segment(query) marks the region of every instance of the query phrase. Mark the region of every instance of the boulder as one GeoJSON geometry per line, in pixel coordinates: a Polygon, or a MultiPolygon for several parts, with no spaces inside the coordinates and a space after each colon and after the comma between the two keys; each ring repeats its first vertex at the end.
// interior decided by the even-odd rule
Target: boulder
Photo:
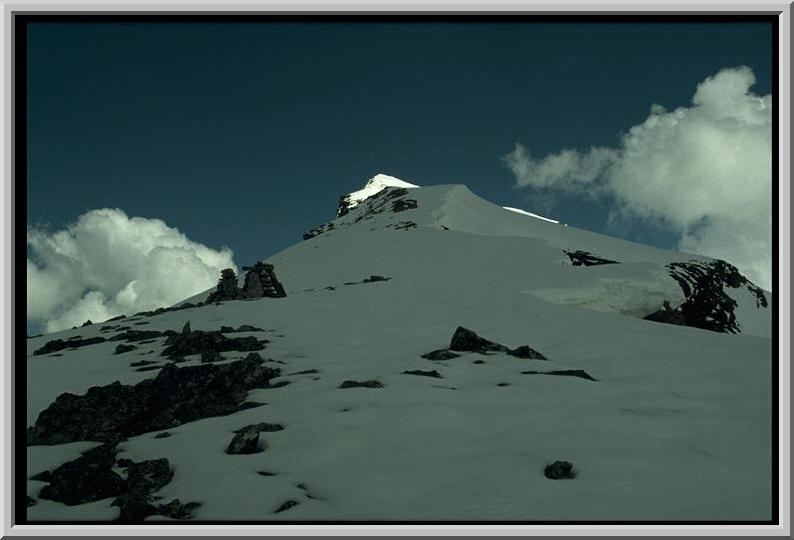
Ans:
{"type": "Polygon", "coordinates": [[[263,448],[260,444],[259,438],[260,432],[257,426],[252,425],[237,431],[231,442],[229,444],[226,449],[227,454],[252,454],[262,452],[263,448]]]}
{"type": "Polygon", "coordinates": [[[573,470],[573,464],[568,461],[556,461],[544,467],[544,475],[550,479],[571,479],[575,477],[575,473],[573,470]]]}
{"type": "Polygon", "coordinates": [[[505,346],[488,340],[479,336],[474,331],[458,326],[450,342],[449,349],[456,351],[475,352],[479,353],[506,352],[510,350],[505,346]]]}

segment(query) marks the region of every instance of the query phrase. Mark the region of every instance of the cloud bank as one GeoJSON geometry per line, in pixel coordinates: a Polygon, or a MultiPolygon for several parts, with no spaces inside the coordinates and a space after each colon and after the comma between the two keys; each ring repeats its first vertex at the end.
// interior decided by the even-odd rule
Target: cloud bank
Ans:
{"type": "Polygon", "coordinates": [[[27,320],[43,324],[48,333],[82,324],[88,319],[97,322],[116,316],[171,305],[214,285],[222,268],[235,267],[232,252],[227,247],[217,251],[193,241],[161,220],[127,216],[122,210],[105,208],[87,212],[65,230],[51,232],[38,228],[29,228],[27,232],[28,253],[27,268],[27,320]]]}
{"type": "Polygon", "coordinates": [[[772,105],[771,96],[757,96],[749,90],[756,82],[751,68],[742,66],[722,70],[698,84],[690,106],[669,111],[660,105],[652,105],[647,120],[623,133],[617,148],[594,147],[586,150],[567,149],[538,159],[519,143],[503,160],[515,175],[517,187],[533,187],[544,192],[564,192],[590,197],[611,197],[617,204],[611,219],[643,220],[673,228],[680,236],[678,249],[724,259],[734,264],[755,283],[767,289],[771,288],[772,105]]]}

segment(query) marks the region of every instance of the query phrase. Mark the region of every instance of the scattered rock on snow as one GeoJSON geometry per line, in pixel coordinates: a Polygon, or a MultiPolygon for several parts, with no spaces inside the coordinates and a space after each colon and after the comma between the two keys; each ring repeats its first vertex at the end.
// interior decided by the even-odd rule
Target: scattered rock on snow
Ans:
{"type": "Polygon", "coordinates": [[[507,354],[516,357],[526,359],[530,359],[547,360],[547,358],[543,355],[537,351],[526,345],[524,345],[516,348],[507,352],[507,354]]]}
{"type": "Polygon", "coordinates": [[[473,331],[459,326],[455,331],[449,345],[449,349],[454,351],[475,352],[483,354],[493,352],[508,352],[509,350],[506,346],[493,342],[479,336],[473,331]]]}
{"type": "Polygon", "coordinates": [[[619,264],[618,261],[609,260],[594,255],[586,251],[579,250],[573,251],[564,250],[564,252],[569,258],[573,266],[590,266],[610,264],[619,264]]]}
{"type": "Polygon", "coordinates": [[[459,357],[460,355],[454,353],[447,349],[438,349],[422,355],[420,356],[423,358],[436,361],[446,360],[459,357]]]}
{"type": "Polygon", "coordinates": [[[275,511],[275,513],[279,513],[287,510],[299,504],[297,501],[291,500],[287,500],[278,507],[275,511]]]}
{"type": "Polygon", "coordinates": [[[449,349],[454,351],[475,352],[481,354],[486,354],[502,352],[519,358],[534,359],[548,359],[543,355],[527,345],[520,346],[514,349],[510,349],[504,345],[482,338],[473,331],[459,326],[456,330],[450,342],[449,349]]]}
{"type": "Polygon", "coordinates": [[[575,477],[575,474],[573,470],[573,463],[566,461],[556,461],[551,464],[546,466],[544,469],[544,475],[550,479],[571,479],[575,477]]]}
{"type": "Polygon", "coordinates": [[[29,507],[33,506],[36,504],[36,500],[31,497],[28,495],[26,499],[26,506],[29,507]]]}
{"type": "Polygon", "coordinates": [[[120,344],[115,347],[114,355],[115,354],[121,354],[137,349],[137,346],[126,344],[120,344]]]}
{"type": "Polygon", "coordinates": [[[171,433],[167,431],[163,431],[163,432],[158,433],[153,437],[156,439],[161,439],[171,437],[172,435],[171,433]]]}
{"type": "Polygon", "coordinates": [[[159,514],[173,519],[183,520],[191,518],[193,511],[202,504],[198,502],[191,502],[184,504],[178,499],[174,499],[165,505],[158,505],[157,509],[159,514]]]}
{"type": "Polygon", "coordinates": [[[256,426],[252,425],[238,430],[226,449],[226,453],[234,455],[243,454],[252,454],[261,452],[265,449],[260,445],[260,431],[256,426]]]}
{"type": "Polygon", "coordinates": [[[407,370],[402,372],[403,374],[407,374],[437,378],[443,378],[439,372],[435,370],[426,371],[420,370],[407,370]]]}
{"type": "Polygon", "coordinates": [[[97,336],[97,337],[81,339],[78,335],[67,340],[57,339],[49,341],[40,348],[34,351],[32,355],[42,355],[60,351],[66,349],[74,349],[89,345],[105,342],[106,338],[97,336]]]}
{"type": "Polygon", "coordinates": [[[339,388],[345,389],[346,388],[354,388],[358,387],[369,388],[383,388],[383,384],[376,380],[361,381],[345,380],[340,384],[339,388]]]}
{"type": "Polygon", "coordinates": [[[537,371],[522,371],[521,374],[544,374],[548,375],[569,376],[581,378],[592,381],[598,381],[583,370],[578,369],[576,370],[557,370],[541,372],[537,371]]]}

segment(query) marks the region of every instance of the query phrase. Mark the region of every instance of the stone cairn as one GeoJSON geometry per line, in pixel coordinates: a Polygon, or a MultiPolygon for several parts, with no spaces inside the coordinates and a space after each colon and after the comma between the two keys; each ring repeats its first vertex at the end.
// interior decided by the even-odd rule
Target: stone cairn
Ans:
{"type": "Polygon", "coordinates": [[[229,268],[221,270],[221,276],[215,290],[208,296],[206,303],[212,303],[227,300],[249,299],[266,297],[275,298],[286,297],[286,292],[276,276],[273,265],[259,261],[252,266],[242,267],[246,272],[243,289],[239,287],[237,276],[233,270],[229,268]]]}
{"type": "Polygon", "coordinates": [[[247,271],[245,278],[245,284],[242,292],[245,298],[255,298],[266,297],[277,298],[286,297],[286,293],[282,285],[277,278],[274,269],[274,265],[258,261],[255,265],[242,267],[247,271]]]}

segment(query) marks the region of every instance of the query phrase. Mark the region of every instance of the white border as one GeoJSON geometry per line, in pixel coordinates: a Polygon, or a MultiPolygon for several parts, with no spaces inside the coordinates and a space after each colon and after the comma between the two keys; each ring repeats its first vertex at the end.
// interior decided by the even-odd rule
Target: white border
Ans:
{"type": "Polygon", "coordinates": [[[175,0],[167,4],[149,0],[117,2],[87,0],[77,4],[68,1],[0,0],[2,7],[1,35],[3,84],[2,89],[2,146],[0,160],[3,164],[2,217],[2,250],[4,263],[0,269],[1,292],[0,341],[3,350],[2,387],[3,412],[0,421],[3,435],[0,510],[4,536],[56,535],[73,536],[137,536],[166,535],[183,536],[234,535],[330,535],[334,536],[387,535],[447,535],[461,536],[484,535],[562,535],[623,536],[627,535],[790,536],[790,337],[790,157],[790,6],[782,1],[757,4],[735,1],[707,0],[695,5],[683,0],[639,4],[628,0],[613,0],[609,5],[592,0],[580,0],[576,2],[535,3],[530,0],[500,0],[498,4],[468,1],[436,0],[432,5],[419,0],[347,1],[343,4],[330,0],[316,0],[312,2],[270,3],[253,0],[238,0],[233,4],[204,1],[175,0]],[[155,13],[202,12],[402,12],[442,13],[447,12],[635,12],[676,13],[779,12],[779,86],[778,90],[779,146],[779,280],[774,300],[779,303],[780,368],[779,386],[780,526],[751,526],[627,525],[623,526],[539,525],[191,525],[150,526],[94,525],[55,526],[39,525],[11,526],[13,478],[11,429],[13,365],[13,186],[12,171],[13,141],[11,127],[13,122],[12,97],[12,13],[17,12],[44,12],[48,11],[139,12],[155,13]]]}

